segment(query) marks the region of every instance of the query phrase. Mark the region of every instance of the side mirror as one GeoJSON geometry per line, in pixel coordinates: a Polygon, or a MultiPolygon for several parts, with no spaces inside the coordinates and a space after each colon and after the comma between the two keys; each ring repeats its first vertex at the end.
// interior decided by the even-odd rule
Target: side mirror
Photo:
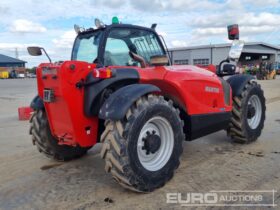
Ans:
{"type": "Polygon", "coordinates": [[[169,61],[166,55],[158,55],[154,56],[151,56],[150,59],[150,64],[156,66],[163,66],[168,64],[169,62],[169,61]]]}
{"type": "Polygon", "coordinates": [[[236,66],[232,64],[224,64],[222,68],[222,74],[228,75],[232,75],[235,74],[236,70],[236,66]]]}
{"type": "Polygon", "coordinates": [[[45,50],[44,48],[40,47],[33,46],[35,47],[27,47],[27,49],[28,53],[32,56],[40,56],[42,55],[42,51],[44,52],[48,59],[51,64],[52,62],[49,56],[45,50]]]}
{"type": "Polygon", "coordinates": [[[41,56],[42,55],[42,51],[40,47],[27,47],[27,49],[28,53],[32,56],[41,56]]]}
{"type": "Polygon", "coordinates": [[[216,74],[219,76],[224,76],[231,75],[235,74],[236,70],[236,66],[233,64],[228,63],[230,62],[229,58],[228,58],[224,60],[220,62],[220,63],[217,70],[216,74]]]}

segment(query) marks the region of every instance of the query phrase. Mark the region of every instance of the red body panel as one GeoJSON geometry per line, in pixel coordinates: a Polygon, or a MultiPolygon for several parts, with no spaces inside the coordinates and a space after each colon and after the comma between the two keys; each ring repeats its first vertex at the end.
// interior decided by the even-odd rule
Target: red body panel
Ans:
{"type": "MultiPolygon", "coordinates": [[[[42,64],[38,67],[37,72],[38,88],[39,96],[43,99],[43,89],[54,89],[55,101],[50,103],[44,103],[49,121],[52,134],[59,139],[60,144],[78,145],[85,147],[94,145],[97,141],[98,129],[98,117],[93,117],[89,118],[84,115],[84,88],[77,88],[76,83],[85,79],[88,74],[97,66],[85,62],[73,61],[67,61],[60,65],[46,64],[42,64]],[[50,68],[44,70],[46,67],[50,68]]],[[[216,74],[194,66],[177,66],[172,66],[148,67],[144,69],[139,67],[133,67],[139,72],[140,78],[140,83],[144,83],[153,84],[159,87],[162,91],[163,95],[167,96],[179,104],[190,115],[215,113],[231,111],[232,105],[225,105],[223,89],[222,84],[216,74]]],[[[124,68],[119,66],[111,68],[124,68]]]]}
{"type": "Polygon", "coordinates": [[[52,134],[59,139],[61,144],[75,145],[79,144],[81,146],[86,147],[94,145],[96,143],[98,126],[98,119],[94,117],[92,118],[87,118],[84,114],[83,110],[84,98],[84,88],[76,88],[75,84],[82,79],[95,68],[95,64],[89,64],[85,62],[72,61],[68,61],[58,66],[47,64],[42,64],[37,68],[38,91],[40,97],[43,98],[43,88],[48,89],[49,88],[54,90],[55,101],[51,103],[44,103],[49,121],[52,134]],[[71,65],[75,64],[75,69],[71,69],[71,65]],[[50,67],[52,69],[42,70],[46,67],[50,67]],[[52,77],[54,76],[58,77],[55,79],[52,77]]]}
{"type": "Polygon", "coordinates": [[[155,84],[162,90],[163,94],[174,100],[182,106],[189,115],[200,114],[214,113],[227,111],[231,111],[232,107],[231,105],[226,105],[224,100],[224,96],[222,84],[217,75],[213,73],[197,67],[188,65],[185,66],[179,65],[178,66],[162,67],[154,67],[146,69],[139,69],[141,81],[143,83],[155,84]]]}
{"type": "Polygon", "coordinates": [[[210,71],[216,74],[216,72],[217,70],[215,65],[211,64],[207,65],[209,66],[196,65],[197,67],[202,68],[206,70],[210,71]]]}

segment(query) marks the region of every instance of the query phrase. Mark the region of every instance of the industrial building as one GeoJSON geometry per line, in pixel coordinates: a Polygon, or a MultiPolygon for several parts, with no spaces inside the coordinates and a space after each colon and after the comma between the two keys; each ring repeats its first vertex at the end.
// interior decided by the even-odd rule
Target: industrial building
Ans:
{"type": "MultiPolygon", "coordinates": [[[[169,49],[169,53],[173,64],[181,65],[185,64],[206,66],[210,64],[217,65],[228,56],[231,45],[230,43],[226,44],[206,45],[196,46],[175,48],[169,49]]],[[[280,62],[280,46],[273,45],[261,42],[250,42],[245,44],[238,64],[239,66],[248,65],[258,65],[262,61],[266,61],[270,63],[280,62]]]]}
{"type": "Polygon", "coordinates": [[[5,71],[11,72],[11,71],[15,70],[15,72],[19,74],[20,73],[25,73],[25,67],[26,61],[24,61],[11,57],[1,54],[0,55],[0,72],[5,71]]]}

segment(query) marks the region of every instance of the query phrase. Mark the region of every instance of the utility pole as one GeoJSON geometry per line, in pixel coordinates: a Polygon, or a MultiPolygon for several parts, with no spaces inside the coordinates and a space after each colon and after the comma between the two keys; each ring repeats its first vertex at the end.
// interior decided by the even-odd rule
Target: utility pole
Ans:
{"type": "Polygon", "coordinates": [[[15,57],[17,60],[19,56],[18,52],[18,48],[15,48],[15,57]]]}

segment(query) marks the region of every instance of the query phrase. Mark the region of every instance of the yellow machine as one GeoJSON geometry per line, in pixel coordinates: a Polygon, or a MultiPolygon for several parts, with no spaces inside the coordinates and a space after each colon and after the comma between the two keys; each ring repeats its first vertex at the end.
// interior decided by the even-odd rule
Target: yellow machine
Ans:
{"type": "Polygon", "coordinates": [[[275,69],[271,71],[270,71],[266,74],[266,78],[267,80],[276,79],[276,70],[275,69]]]}
{"type": "Polygon", "coordinates": [[[276,79],[277,71],[276,73],[275,65],[269,64],[266,62],[260,64],[260,69],[256,72],[256,76],[258,80],[269,80],[276,79]]]}
{"type": "Polygon", "coordinates": [[[8,79],[9,77],[9,72],[7,71],[3,71],[1,72],[0,73],[0,79],[8,79]]]}

